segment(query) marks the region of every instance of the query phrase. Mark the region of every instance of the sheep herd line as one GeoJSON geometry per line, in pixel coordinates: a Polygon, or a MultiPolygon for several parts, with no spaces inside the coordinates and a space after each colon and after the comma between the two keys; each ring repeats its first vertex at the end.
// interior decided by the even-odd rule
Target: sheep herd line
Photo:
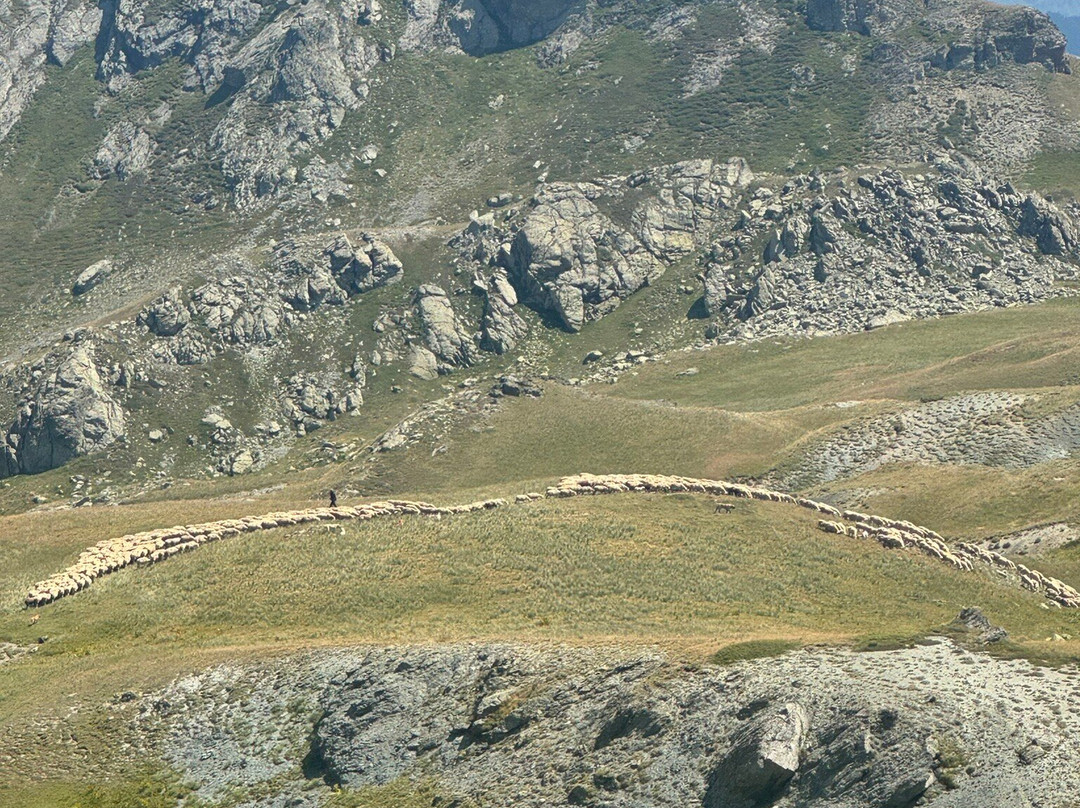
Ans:
{"type": "MultiPolygon", "coordinates": [[[[906,521],[838,509],[830,505],[776,491],[736,483],[672,476],[636,474],[622,475],[581,474],[565,478],[542,493],[519,494],[514,501],[520,504],[543,499],[618,493],[697,493],[791,504],[814,511],[830,518],[818,521],[818,528],[828,533],[877,541],[887,549],[911,548],[966,572],[986,565],[1022,587],[1041,594],[1060,607],[1080,608],[1080,591],[996,553],[962,542],[951,548],[936,532],[906,521]]],[[[132,565],[145,566],[193,549],[201,545],[244,533],[324,522],[360,520],[408,514],[430,516],[457,515],[498,508],[509,504],[503,499],[493,499],[444,508],[421,502],[390,500],[353,507],[314,508],[148,531],[103,541],[83,551],[72,566],[33,586],[25,598],[26,607],[40,607],[85,589],[97,578],[132,565]]]]}

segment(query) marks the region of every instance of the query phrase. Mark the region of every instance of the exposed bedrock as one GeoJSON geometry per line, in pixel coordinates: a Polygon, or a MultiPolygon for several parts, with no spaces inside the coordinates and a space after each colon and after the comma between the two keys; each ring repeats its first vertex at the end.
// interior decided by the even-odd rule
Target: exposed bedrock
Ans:
{"type": "MultiPolygon", "coordinates": [[[[189,676],[142,700],[140,726],[168,734],[167,758],[207,798],[276,778],[275,787],[300,798],[313,784],[281,777],[299,762],[262,751],[298,748],[309,776],[355,788],[391,783],[400,777],[437,783],[446,802],[481,798],[495,804],[705,806],[813,805],[823,808],[908,807],[922,799],[941,807],[1065,805],[1080,788],[1080,718],[1059,705],[1080,683],[1074,670],[1037,669],[1025,661],[1002,661],[942,642],[873,654],[819,648],[724,667],[679,665],[659,654],[632,650],[541,649],[501,645],[443,646],[327,652],[268,665],[234,666],[189,676]],[[265,730],[251,731],[253,716],[266,713],[265,730]],[[277,702],[303,705],[304,709],[279,710],[277,702]],[[306,716],[320,715],[313,730],[306,716]]],[[[255,805],[291,804],[280,793],[255,805]]]]}

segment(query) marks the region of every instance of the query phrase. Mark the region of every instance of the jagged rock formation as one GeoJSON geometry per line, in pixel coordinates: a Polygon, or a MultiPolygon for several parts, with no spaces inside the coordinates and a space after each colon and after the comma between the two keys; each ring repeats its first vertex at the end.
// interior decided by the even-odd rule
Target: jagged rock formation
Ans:
{"type": "Polygon", "coordinates": [[[124,435],[125,421],[123,409],[109,394],[95,364],[92,345],[84,343],[72,348],[40,385],[34,394],[19,405],[17,417],[6,433],[0,463],[0,476],[39,472],[58,467],[73,458],[108,447],[124,435]]]}
{"type": "Polygon", "coordinates": [[[372,235],[367,233],[361,234],[358,247],[354,247],[347,236],[343,236],[327,247],[324,253],[329,259],[329,268],[338,285],[349,295],[360,294],[385,285],[395,283],[402,279],[403,267],[389,247],[372,235]]]}
{"type": "Polygon", "coordinates": [[[807,23],[812,29],[820,31],[855,31],[865,35],[887,35],[904,25],[918,19],[948,39],[948,43],[931,52],[928,63],[935,68],[950,70],[960,67],[989,68],[1007,60],[1020,64],[1037,63],[1053,71],[1068,73],[1070,69],[1066,55],[1066,40],[1047,15],[1029,8],[1006,8],[992,4],[976,2],[938,2],[916,3],[911,0],[808,0],[806,8],[807,23]]]}
{"type": "Polygon", "coordinates": [[[225,666],[184,676],[162,690],[135,695],[124,715],[134,737],[165,737],[164,756],[208,802],[240,787],[265,796],[252,805],[316,805],[321,797],[318,784],[288,777],[303,758],[314,777],[358,788],[388,783],[399,777],[438,784],[439,801],[482,799],[521,806],[596,804],[721,807],[786,803],[838,808],[932,804],[948,808],[1066,803],[1080,786],[1076,766],[1080,725],[1074,712],[1060,709],[1060,698],[1078,687],[1076,672],[972,653],[941,639],[908,649],[869,654],[820,647],[726,666],[685,666],[654,651],[568,648],[543,649],[493,644],[323,651],[261,663],[225,666]],[[750,786],[733,796],[731,784],[750,786]]]}
{"type": "Polygon", "coordinates": [[[830,183],[818,177],[795,178],[779,189],[761,188],[753,194],[731,234],[716,241],[706,262],[704,306],[719,322],[718,331],[727,337],[752,338],[775,334],[834,333],[872,328],[907,319],[936,316],[978,308],[1038,301],[1059,294],[1058,281],[1076,277],[1077,265],[1075,212],[1063,211],[1037,195],[1020,193],[1008,184],[998,185],[979,181],[945,163],[940,174],[908,174],[890,169],[860,176],[853,186],[841,177],[830,183]]]}
{"type": "Polygon", "coordinates": [[[687,256],[728,213],[742,190],[754,178],[744,160],[735,158],[723,163],[708,160],[692,161],[658,168],[632,176],[585,183],[557,183],[541,186],[525,211],[505,229],[490,222],[475,222],[455,242],[464,253],[505,269],[520,301],[554,317],[565,328],[573,332],[615,308],[619,302],[660,277],[671,263],[687,256]],[[644,198],[632,208],[628,222],[616,222],[602,210],[633,194],[644,198]]]}

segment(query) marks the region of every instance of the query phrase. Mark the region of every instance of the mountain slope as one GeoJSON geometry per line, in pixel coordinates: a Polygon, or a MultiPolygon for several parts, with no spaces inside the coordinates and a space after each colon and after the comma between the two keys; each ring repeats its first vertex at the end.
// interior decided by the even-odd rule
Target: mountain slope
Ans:
{"type": "Polygon", "coordinates": [[[1047,576],[1080,586],[1080,356],[1075,344],[1080,256],[1080,83],[1062,33],[1044,13],[972,0],[307,0],[108,0],[100,2],[0,2],[0,806],[194,806],[669,805],[1058,805],[1073,795],[1076,749],[1068,711],[1080,634],[1077,610],[1027,590],[1047,576]],[[540,498],[466,513],[372,504],[387,499],[456,504],[542,491],[567,474],[638,471],[770,486],[851,514],[871,541],[834,533],[791,503],[684,493],[540,498]],[[75,565],[88,546],[138,533],[152,562],[135,563],[23,609],[31,586],[75,565]],[[887,518],[929,526],[943,536],[942,559],[1004,553],[996,566],[951,567],[871,525],[887,518]],[[333,489],[348,519],[321,510],[333,489]],[[158,529],[213,522],[211,534],[158,529]]]}

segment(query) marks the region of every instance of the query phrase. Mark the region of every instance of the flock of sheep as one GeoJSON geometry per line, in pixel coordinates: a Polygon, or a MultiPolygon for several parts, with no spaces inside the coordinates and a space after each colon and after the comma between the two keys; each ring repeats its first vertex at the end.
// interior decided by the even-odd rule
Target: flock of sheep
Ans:
{"type": "MultiPolygon", "coordinates": [[[[872,538],[887,548],[913,548],[962,570],[973,570],[976,564],[986,564],[1010,578],[1014,575],[1022,587],[1043,594],[1062,607],[1080,607],[1080,592],[1060,581],[1016,563],[999,554],[963,542],[951,549],[936,532],[909,522],[837,509],[827,504],[771,490],[722,481],[658,475],[600,475],[582,474],[565,478],[544,492],[517,495],[518,504],[542,499],[625,492],[696,493],[786,503],[806,508],[832,518],[817,524],[825,532],[857,538],[872,538]]],[[[97,578],[131,565],[147,565],[195,548],[203,544],[243,533],[321,522],[368,519],[409,514],[434,516],[463,514],[506,506],[506,499],[492,499],[459,506],[439,507],[425,503],[393,500],[352,507],[315,508],[156,530],[103,541],[84,551],[71,567],[33,586],[25,599],[26,607],[39,607],[86,588],[97,578]]]]}
{"type": "Polygon", "coordinates": [[[507,503],[499,499],[443,508],[424,503],[394,500],[352,507],[315,508],[154,530],[103,541],[83,551],[75,563],[59,573],[34,585],[25,598],[26,607],[38,607],[83,590],[98,578],[131,565],[147,565],[196,548],[204,544],[244,533],[323,522],[372,519],[377,517],[409,514],[420,515],[441,515],[460,514],[495,508],[507,503]]]}

